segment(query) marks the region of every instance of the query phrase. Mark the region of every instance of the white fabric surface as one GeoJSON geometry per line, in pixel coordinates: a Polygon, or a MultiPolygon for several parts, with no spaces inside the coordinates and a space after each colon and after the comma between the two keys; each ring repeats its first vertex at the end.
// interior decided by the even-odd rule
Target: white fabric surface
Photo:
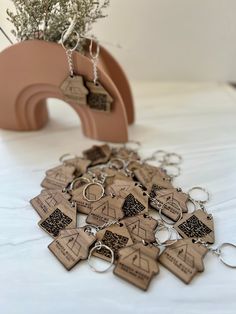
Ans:
{"type": "MultiPolygon", "coordinates": [[[[236,270],[225,267],[215,256],[208,254],[204,260],[205,272],[197,276],[190,285],[186,285],[161,265],[160,274],[154,278],[148,292],[144,292],[113,275],[111,271],[104,274],[98,274],[91,271],[85,261],[81,263],[68,273],[47,248],[52,239],[38,227],[39,217],[29,204],[29,200],[40,192],[40,184],[45,170],[57,164],[59,156],[67,152],[75,152],[79,154],[95,142],[82,136],[79,120],[70,107],[57,100],[50,100],[50,109],[52,117],[45,129],[36,132],[20,133],[1,130],[0,137],[1,192],[0,199],[1,221],[0,242],[0,310],[1,314],[96,313],[147,313],[184,313],[193,314],[216,313],[233,314],[236,309],[236,270]]],[[[130,138],[142,141],[141,155],[146,156],[156,149],[163,149],[180,153],[184,159],[181,176],[175,180],[175,185],[181,187],[185,190],[195,185],[205,186],[213,194],[207,209],[214,214],[215,226],[216,244],[227,241],[236,243],[236,124],[235,120],[236,110],[236,92],[228,85],[213,83],[192,84],[158,83],[133,83],[137,115],[136,124],[130,127],[130,138]]]]}

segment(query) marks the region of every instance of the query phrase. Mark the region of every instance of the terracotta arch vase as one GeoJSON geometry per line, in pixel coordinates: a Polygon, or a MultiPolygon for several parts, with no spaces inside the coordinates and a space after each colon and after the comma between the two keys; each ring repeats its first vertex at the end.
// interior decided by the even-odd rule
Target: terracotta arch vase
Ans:
{"type": "MultiPolygon", "coordinates": [[[[38,40],[28,40],[9,47],[0,53],[0,127],[6,129],[20,131],[24,131],[37,130],[43,127],[48,121],[48,113],[46,103],[47,98],[57,98],[65,101],[74,108],[81,120],[82,129],[85,135],[91,138],[104,141],[117,142],[126,142],[128,139],[128,125],[134,122],[134,109],[132,96],[128,81],[122,69],[113,57],[101,46],[100,59],[98,66],[99,81],[113,98],[112,109],[109,113],[96,111],[86,106],[81,106],[75,102],[66,100],[60,88],[62,83],[68,75],[68,65],[64,50],[61,45],[55,43],[38,40]]],[[[85,80],[92,80],[93,71],[90,59],[85,55],[75,52],[73,55],[73,64],[76,72],[83,76],[85,80]]]]}

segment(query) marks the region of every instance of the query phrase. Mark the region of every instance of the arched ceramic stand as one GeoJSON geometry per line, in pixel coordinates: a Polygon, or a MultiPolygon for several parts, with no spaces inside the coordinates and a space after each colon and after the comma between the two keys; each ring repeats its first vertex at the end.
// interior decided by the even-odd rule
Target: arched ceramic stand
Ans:
{"type": "MultiPolygon", "coordinates": [[[[0,127],[6,129],[20,131],[24,131],[37,130],[43,127],[48,121],[48,113],[46,105],[46,98],[53,98],[66,100],[60,88],[62,83],[68,75],[68,64],[64,49],[59,44],[37,40],[30,40],[11,46],[0,53],[0,127]]],[[[128,125],[134,121],[134,112],[132,96],[126,76],[119,65],[115,60],[105,49],[101,47],[100,60],[98,67],[99,80],[104,87],[113,99],[112,108],[111,112],[98,112],[86,106],[82,106],[72,101],[68,102],[73,107],[80,117],[83,131],[85,135],[91,138],[104,141],[117,142],[126,142],[128,139],[128,125]]],[[[88,57],[76,52],[73,55],[73,64],[76,73],[83,76],[85,80],[93,80],[92,64],[88,57]]]]}

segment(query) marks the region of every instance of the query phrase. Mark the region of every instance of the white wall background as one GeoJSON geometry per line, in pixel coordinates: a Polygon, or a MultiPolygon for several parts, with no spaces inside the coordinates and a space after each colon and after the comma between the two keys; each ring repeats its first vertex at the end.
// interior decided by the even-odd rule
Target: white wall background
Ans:
{"type": "MultiPolygon", "coordinates": [[[[108,12],[108,18],[96,24],[94,32],[102,42],[118,43],[124,48],[117,48],[112,45],[106,45],[117,58],[124,67],[130,78],[137,80],[163,80],[178,81],[195,80],[236,81],[236,0],[112,0],[108,12]]],[[[9,32],[10,26],[5,20],[5,9],[10,5],[10,0],[0,0],[0,23],[9,32]]],[[[8,43],[1,37],[0,49],[8,43]]]]}

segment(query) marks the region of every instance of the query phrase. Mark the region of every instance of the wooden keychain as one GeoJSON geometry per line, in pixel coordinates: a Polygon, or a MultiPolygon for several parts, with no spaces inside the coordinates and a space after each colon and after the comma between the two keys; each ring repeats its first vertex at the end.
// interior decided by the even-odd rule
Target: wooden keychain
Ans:
{"type": "MultiPolygon", "coordinates": [[[[101,240],[98,239],[97,234],[100,231],[105,228],[117,223],[117,221],[113,221],[111,222],[105,223],[105,224],[101,226],[87,225],[82,228],[75,229],[73,229],[78,231],[82,229],[83,233],[82,236],[83,234],[82,240],[80,236],[80,239],[79,244],[80,244],[79,248],[79,252],[83,249],[83,259],[87,259],[87,261],[89,265],[92,270],[98,273],[103,273],[107,271],[113,266],[115,259],[115,255],[113,250],[101,240]],[[92,261],[92,256],[96,255],[96,253],[102,251],[100,250],[104,250],[109,253],[109,257],[105,260],[109,261],[109,266],[104,269],[99,269],[95,267],[92,261]],[[90,237],[89,241],[85,239],[84,238],[86,232],[86,238],[90,235],[90,237]],[[82,242],[84,243],[85,240],[85,248],[81,248],[82,242]],[[95,246],[90,247],[92,243],[95,246]]],[[[81,253],[79,253],[77,257],[76,258],[75,263],[76,263],[82,259],[81,257],[81,253]]],[[[73,247],[72,243],[74,243],[76,239],[74,237],[71,244],[70,242],[70,246],[72,250],[73,247]]],[[[69,262],[65,261],[65,263],[61,261],[65,266],[69,262]]],[[[61,254],[59,249],[59,255],[61,254]]],[[[72,264],[74,265],[73,261],[72,259],[72,264]]],[[[57,256],[58,258],[58,253],[57,256]]]]}
{"type": "Polygon", "coordinates": [[[124,223],[128,229],[134,243],[139,242],[143,240],[147,242],[151,242],[155,241],[155,235],[156,229],[158,225],[158,221],[147,214],[139,214],[134,216],[133,216],[125,218],[126,219],[121,220],[121,223],[124,223]]]}
{"type": "MultiPolygon", "coordinates": [[[[106,245],[113,251],[114,255],[114,261],[116,261],[118,257],[118,251],[122,248],[127,246],[133,244],[133,242],[130,234],[126,226],[122,223],[116,220],[112,221],[110,221],[107,223],[101,226],[96,227],[97,233],[96,232],[97,240],[100,241],[106,245]]],[[[109,261],[111,256],[110,252],[111,251],[104,248],[99,249],[92,254],[102,259],[109,261]]]]}
{"type": "Polygon", "coordinates": [[[75,177],[76,167],[73,165],[64,165],[64,164],[51,169],[46,171],[46,176],[41,183],[41,186],[47,189],[59,189],[63,190],[75,177]]]}
{"type": "Polygon", "coordinates": [[[112,184],[108,185],[106,189],[107,194],[114,195],[118,198],[122,200],[124,200],[124,199],[127,195],[136,185],[136,183],[132,180],[127,180],[123,178],[118,178],[116,177],[112,184]]]}
{"type": "MultiPolygon", "coordinates": [[[[133,170],[134,175],[137,179],[146,189],[148,193],[155,193],[156,190],[168,188],[173,188],[172,179],[180,174],[180,169],[177,163],[173,164],[174,163],[168,163],[170,159],[165,159],[165,155],[170,154],[175,154],[173,153],[167,153],[161,150],[156,150],[151,156],[144,159],[137,168],[133,170]],[[166,166],[175,168],[177,173],[168,174],[164,167],[168,167],[166,166]],[[147,162],[153,161],[157,162],[158,166],[153,166],[147,162]]],[[[179,164],[181,159],[178,160],[179,164]]]]}
{"type": "Polygon", "coordinates": [[[113,100],[111,96],[106,90],[98,81],[98,73],[97,66],[99,58],[100,48],[99,44],[96,40],[96,51],[94,55],[93,50],[93,44],[94,40],[92,39],[90,40],[89,51],[93,68],[93,82],[89,81],[86,82],[86,86],[89,92],[88,91],[87,100],[87,104],[90,108],[94,110],[106,112],[110,112],[112,108],[111,107],[113,100]]]}
{"type": "MultiPolygon", "coordinates": [[[[72,196],[71,200],[76,203],[78,211],[85,214],[89,214],[92,208],[92,203],[98,201],[104,197],[105,193],[105,184],[106,180],[109,176],[109,175],[102,171],[101,171],[99,179],[97,173],[91,170],[88,171],[89,176],[85,177],[84,178],[87,182],[76,189],[71,191],[72,196]]],[[[83,176],[82,178],[81,176],[81,180],[83,180],[83,176]]]]}
{"type": "Polygon", "coordinates": [[[185,283],[190,283],[196,275],[204,270],[203,258],[209,250],[218,257],[224,264],[232,268],[236,268],[225,256],[226,251],[229,247],[236,248],[235,244],[225,243],[215,248],[210,246],[214,241],[214,225],[212,215],[207,213],[205,205],[209,198],[209,193],[201,187],[194,187],[186,193],[173,187],[172,179],[180,173],[181,155],[158,150],[148,159],[140,160],[137,154],[132,154],[132,150],[128,145],[115,149],[105,144],[100,146],[95,146],[85,151],[82,158],[72,154],[65,154],[60,159],[62,164],[47,171],[43,184],[47,188],[30,201],[32,205],[41,217],[39,224],[41,228],[54,238],[53,242],[49,245],[49,249],[68,270],[72,269],[79,261],[87,259],[89,265],[94,272],[102,273],[114,266],[114,274],[143,290],[147,290],[153,278],[159,271],[158,261],[185,283]],[[93,262],[94,256],[110,262],[105,269],[98,269],[93,262]],[[87,215],[86,225],[77,229],[77,211],[87,215]],[[158,211],[160,219],[154,219],[149,212],[153,208],[158,211]],[[189,212],[188,201],[193,202],[194,210],[189,212]],[[157,165],[153,166],[147,160],[154,160],[157,165]]]}
{"type": "Polygon", "coordinates": [[[146,192],[142,190],[140,186],[139,185],[135,185],[127,194],[124,199],[123,206],[122,204],[122,208],[124,215],[124,217],[129,217],[134,216],[138,214],[143,214],[148,213],[149,209],[148,202],[149,204],[149,198],[146,192]]]}
{"type": "Polygon", "coordinates": [[[107,195],[102,198],[98,201],[91,204],[91,210],[87,217],[86,221],[88,224],[101,225],[108,222],[112,220],[119,220],[123,218],[124,214],[122,210],[122,204],[123,204],[122,200],[118,198],[114,195],[107,195]]]}
{"type": "Polygon", "coordinates": [[[69,205],[69,200],[71,196],[67,193],[63,192],[60,190],[49,190],[43,189],[39,195],[30,200],[30,202],[33,207],[37,212],[41,218],[44,218],[54,210],[56,206],[62,203],[68,203],[69,205]]]}
{"type": "Polygon", "coordinates": [[[86,226],[85,227],[79,228],[67,229],[61,230],[59,235],[48,247],[49,249],[65,267],[68,271],[72,268],[81,260],[87,259],[89,254],[89,250],[92,244],[96,242],[96,238],[89,230],[86,226]]]}
{"type": "Polygon", "coordinates": [[[78,33],[76,31],[72,31],[76,38],[76,44],[71,48],[67,48],[65,47],[64,36],[67,31],[65,30],[62,34],[61,38],[61,42],[62,46],[65,50],[69,67],[69,76],[65,79],[61,85],[61,90],[65,97],[66,102],[67,101],[71,101],[75,102],[80,105],[86,105],[87,103],[87,99],[88,91],[83,82],[83,77],[79,75],[74,72],[73,63],[73,53],[78,47],[80,41],[80,37],[78,33]]]}
{"type": "Polygon", "coordinates": [[[143,241],[141,241],[126,247],[119,250],[118,256],[119,256],[118,260],[113,272],[116,275],[143,290],[147,290],[151,281],[153,277],[159,273],[159,267],[157,261],[159,254],[160,249],[151,244],[147,244],[143,241]]]}
{"type": "MultiPolygon", "coordinates": [[[[118,259],[115,266],[113,273],[118,276],[134,285],[143,290],[147,290],[153,277],[159,273],[158,259],[160,250],[159,246],[160,247],[167,247],[171,245],[177,241],[176,239],[171,239],[172,235],[172,231],[170,227],[164,225],[160,221],[160,226],[156,230],[155,236],[155,240],[149,241],[142,240],[134,243],[119,250],[118,255],[118,259]],[[167,232],[168,236],[161,242],[157,234],[163,230],[164,228],[167,232]]],[[[178,234],[175,232],[176,236],[178,234]]]]}
{"type": "Polygon", "coordinates": [[[111,155],[111,151],[110,147],[106,144],[99,146],[98,145],[94,145],[89,149],[83,151],[83,155],[86,159],[90,160],[92,166],[103,163],[105,163],[109,160],[111,155]]]}
{"type": "Polygon", "coordinates": [[[76,154],[67,153],[62,155],[59,159],[61,163],[61,165],[57,166],[46,171],[46,176],[40,185],[44,187],[44,188],[51,189],[66,189],[67,186],[76,178],[80,176],[86,172],[89,165],[90,165],[91,161],[87,159],[78,157],[76,154]]]}
{"type": "Polygon", "coordinates": [[[190,201],[194,204],[190,199],[188,194],[183,192],[180,188],[174,189],[176,188],[167,188],[169,189],[164,189],[158,190],[154,193],[150,193],[150,204],[154,209],[158,210],[160,215],[164,215],[170,219],[175,222],[179,220],[180,218],[181,212],[184,213],[188,212],[188,202],[191,202],[190,201]]]}
{"type": "Polygon", "coordinates": [[[130,141],[127,143],[123,144],[123,146],[119,147],[114,147],[112,150],[112,158],[120,158],[124,160],[137,161],[141,159],[141,158],[138,153],[138,148],[140,148],[141,144],[139,141],[130,141]],[[133,144],[137,146],[135,148],[131,148],[130,145],[131,143],[133,147],[133,144]]]}
{"type": "Polygon", "coordinates": [[[184,282],[187,284],[190,283],[195,276],[198,272],[202,272],[204,269],[203,258],[207,252],[207,249],[199,245],[198,246],[192,243],[192,239],[180,239],[170,246],[166,248],[162,253],[159,258],[159,262],[165,267],[173,273],[184,282]]]}
{"type": "Polygon", "coordinates": [[[91,160],[88,158],[80,157],[75,154],[71,153],[65,153],[67,154],[63,154],[59,159],[59,160],[63,165],[68,166],[70,165],[75,167],[76,169],[75,176],[78,177],[86,173],[86,172],[88,168],[91,164],[91,160]]]}
{"type": "Polygon", "coordinates": [[[187,213],[183,214],[182,218],[175,223],[174,227],[180,235],[184,238],[201,238],[205,241],[209,243],[214,243],[214,225],[213,216],[207,212],[204,205],[209,201],[210,196],[207,190],[201,187],[196,186],[192,188],[188,191],[189,197],[194,204],[195,202],[198,207],[199,205],[199,209],[195,210],[191,213],[187,213]],[[192,196],[192,194],[196,192],[200,192],[206,195],[201,199],[192,196]]]}
{"type": "Polygon", "coordinates": [[[76,210],[77,212],[76,206],[70,203],[70,204],[61,203],[55,207],[53,211],[48,213],[48,215],[39,221],[38,225],[45,231],[50,235],[55,238],[59,235],[60,231],[66,228],[76,228],[77,223],[76,214],[76,210]]]}
{"type": "Polygon", "coordinates": [[[159,258],[159,262],[170,271],[185,283],[189,284],[198,273],[204,271],[203,257],[209,252],[210,252],[218,257],[222,263],[231,268],[236,268],[236,263],[233,264],[225,258],[225,250],[230,247],[232,248],[236,248],[236,245],[232,243],[223,243],[215,248],[211,247],[208,243],[199,238],[200,239],[189,238],[177,240],[173,245],[166,248],[162,253],[159,258]]]}

